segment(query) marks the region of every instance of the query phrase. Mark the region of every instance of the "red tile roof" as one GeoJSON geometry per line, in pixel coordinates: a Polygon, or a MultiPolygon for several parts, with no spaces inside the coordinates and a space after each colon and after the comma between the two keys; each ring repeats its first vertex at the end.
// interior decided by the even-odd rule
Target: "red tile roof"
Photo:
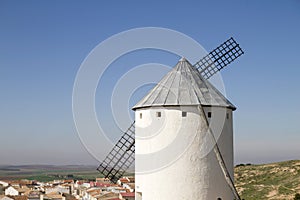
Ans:
{"type": "Polygon", "coordinates": [[[62,181],[65,183],[71,183],[75,182],[71,179],[67,180],[62,181]]]}
{"type": "Polygon", "coordinates": [[[121,178],[118,180],[122,183],[129,183],[130,181],[128,178],[124,177],[122,178],[121,178]]]}
{"type": "Polygon", "coordinates": [[[122,197],[135,197],[135,193],[133,192],[129,192],[125,193],[120,193],[122,197]]]}
{"type": "Polygon", "coordinates": [[[28,197],[24,195],[20,195],[16,196],[8,196],[8,197],[13,199],[16,200],[28,200],[28,197]]]}
{"type": "Polygon", "coordinates": [[[94,187],[94,182],[91,181],[90,184],[91,187],[94,187]]]}
{"type": "Polygon", "coordinates": [[[93,187],[109,187],[113,185],[109,183],[94,182],[90,182],[90,186],[93,187]]]}

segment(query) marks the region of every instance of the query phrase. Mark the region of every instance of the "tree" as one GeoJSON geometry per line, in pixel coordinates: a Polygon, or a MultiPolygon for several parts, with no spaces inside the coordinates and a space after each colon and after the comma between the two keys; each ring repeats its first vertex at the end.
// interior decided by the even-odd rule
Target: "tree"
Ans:
{"type": "Polygon", "coordinates": [[[296,193],[294,199],[295,200],[300,200],[300,194],[298,193],[296,193]]]}

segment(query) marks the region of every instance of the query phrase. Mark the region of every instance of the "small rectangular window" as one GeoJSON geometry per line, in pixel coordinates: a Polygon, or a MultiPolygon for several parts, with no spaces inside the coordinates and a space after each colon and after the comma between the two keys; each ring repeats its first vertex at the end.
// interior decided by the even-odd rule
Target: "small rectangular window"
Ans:
{"type": "Polygon", "coordinates": [[[140,113],[140,119],[142,119],[142,113],[140,113]]]}
{"type": "Polygon", "coordinates": [[[227,113],[226,116],[227,119],[229,119],[229,113],[227,113]]]}
{"type": "Polygon", "coordinates": [[[187,116],[187,112],[182,112],[182,117],[186,117],[187,116]]]}
{"type": "Polygon", "coordinates": [[[156,117],[161,117],[161,112],[156,112],[156,117]]]}
{"type": "Polygon", "coordinates": [[[208,118],[211,118],[212,114],[211,112],[208,112],[208,118]]]}

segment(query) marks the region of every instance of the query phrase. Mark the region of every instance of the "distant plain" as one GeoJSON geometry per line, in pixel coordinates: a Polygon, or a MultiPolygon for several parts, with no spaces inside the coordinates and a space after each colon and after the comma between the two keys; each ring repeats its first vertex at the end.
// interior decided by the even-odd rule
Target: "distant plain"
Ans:
{"type": "Polygon", "coordinates": [[[91,180],[97,177],[101,177],[101,174],[96,170],[97,166],[74,165],[57,166],[57,165],[17,165],[15,166],[0,166],[0,180],[24,179],[43,181],[49,181],[59,179],[75,179],[79,180],[84,179],[91,180]]]}

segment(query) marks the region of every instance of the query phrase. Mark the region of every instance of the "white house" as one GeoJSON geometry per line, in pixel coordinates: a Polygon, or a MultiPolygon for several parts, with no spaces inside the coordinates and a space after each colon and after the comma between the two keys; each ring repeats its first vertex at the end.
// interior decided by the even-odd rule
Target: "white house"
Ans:
{"type": "Polygon", "coordinates": [[[59,185],[58,187],[57,185],[58,191],[61,195],[62,194],[65,193],[70,194],[71,190],[71,186],[67,185],[59,185]]]}
{"type": "Polygon", "coordinates": [[[0,185],[4,186],[2,187],[6,187],[10,184],[9,183],[2,181],[0,181],[0,185]]]}
{"type": "Polygon", "coordinates": [[[58,189],[59,189],[58,186],[45,186],[44,189],[45,194],[58,193],[59,192],[58,189]]]}
{"type": "Polygon", "coordinates": [[[15,196],[19,195],[19,191],[15,188],[11,186],[9,186],[9,187],[5,189],[5,195],[8,196],[8,195],[11,196],[15,196]]]}
{"type": "Polygon", "coordinates": [[[101,192],[101,189],[99,188],[91,188],[87,189],[85,194],[84,195],[82,199],[85,200],[97,200],[97,196],[99,196],[101,192]]]}

